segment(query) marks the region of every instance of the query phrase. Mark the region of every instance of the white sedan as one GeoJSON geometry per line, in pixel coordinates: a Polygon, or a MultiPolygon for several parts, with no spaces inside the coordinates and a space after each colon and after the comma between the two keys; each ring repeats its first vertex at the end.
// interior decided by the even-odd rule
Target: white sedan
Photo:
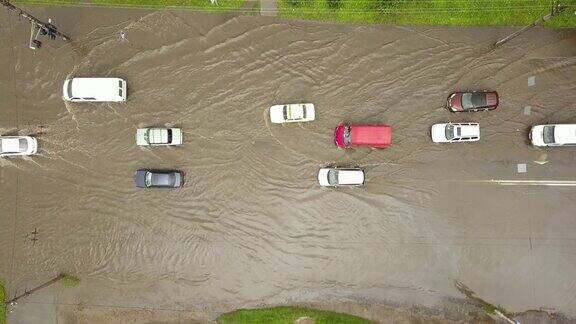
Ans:
{"type": "Polygon", "coordinates": [[[479,141],[480,137],[480,128],[478,123],[442,123],[433,125],[431,131],[431,135],[433,142],[438,143],[467,142],[479,141]]]}
{"type": "Polygon", "coordinates": [[[318,181],[321,186],[328,187],[351,186],[359,186],[364,184],[364,171],[359,168],[347,168],[329,167],[321,168],[318,173],[318,181]]]}
{"type": "Polygon", "coordinates": [[[300,103],[298,104],[289,104],[277,105],[271,106],[269,110],[271,122],[276,123],[302,122],[313,121],[315,118],[315,108],[313,104],[309,103],[304,104],[300,103]]]}
{"type": "Polygon", "coordinates": [[[182,144],[183,140],[182,133],[181,129],[177,128],[141,128],[137,129],[136,136],[136,141],[137,145],[143,146],[154,145],[178,145],[182,144]]]}
{"type": "Polygon", "coordinates": [[[34,155],[37,151],[37,141],[35,138],[28,136],[0,136],[0,156],[26,155],[34,155]]]}

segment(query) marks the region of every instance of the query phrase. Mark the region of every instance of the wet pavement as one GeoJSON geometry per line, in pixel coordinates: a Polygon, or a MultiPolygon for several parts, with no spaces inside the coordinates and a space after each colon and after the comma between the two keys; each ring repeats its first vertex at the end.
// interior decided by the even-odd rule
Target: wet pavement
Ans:
{"type": "Polygon", "coordinates": [[[513,312],[542,307],[576,316],[576,216],[575,149],[542,149],[529,146],[527,131],[535,123],[576,122],[576,31],[536,29],[495,50],[490,45],[513,29],[453,29],[347,25],[289,21],[266,17],[204,15],[187,12],[34,7],[29,10],[41,17],[50,17],[74,42],[47,41],[39,51],[28,50],[29,24],[4,11],[0,13],[0,94],[0,131],[4,134],[37,134],[40,153],[35,157],[0,159],[0,274],[10,295],[45,281],[63,270],[81,277],[81,286],[71,289],[52,288],[21,302],[10,316],[14,322],[54,323],[59,310],[79,304],[85,309],[150,309],[162,312],[192,311],[207,319],[237,307],[298,302],[351,300],[436,305],[446,297],[460,297],[453,280],[462,281],[480,296],[513,312]],[[62,83],[69,76],[120,76],[128,81],[128,101],[121,104],[72,104],[61,101],[62,83]],[[333,143],[333,129],[340,122],[393,124],[393,146],[385,150],[337,150],[333,143]],[[443,108],[448,93],[461,89],[495,89],[502,101],[497,111],[454,115],[443,108]],[[447,121],[473,121],[481,124],[480,143],[443,145],[432,143],[428,132],[432,124],[447,121]],[[324,165],[364,166],[367,180],[363,188],[331,190],[317,186],[316,171],[324,165]],[[185,186],[178,190],[136,190],[132,177],[136,168],[176,168],[185,171],[185,186]],[[135,146],[135,129],[146,126],[175,126],[184,130],[184,146],[171,148],[143,148],[135,146]],[[269,105],[288,102],[314,102],[317,110],[316,121],[304,124],[272,125],[266,112],[269,105]],[[526,163],[526,173],[518,173],[517,163],[526,163]]]}

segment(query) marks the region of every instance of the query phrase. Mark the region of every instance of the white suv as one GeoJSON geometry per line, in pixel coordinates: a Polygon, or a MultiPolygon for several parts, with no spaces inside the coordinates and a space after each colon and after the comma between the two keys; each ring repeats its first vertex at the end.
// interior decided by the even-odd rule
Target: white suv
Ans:
{"type": "Polygon", "coordinates": [[[359,186],[364,184],[364,171],[359,168],[347,168],[329,167],[321,168],[318,173],[318,181],[321,186],[328,187],[351,186],[359,186]]]}
{"type": "Polygon", "coordinates": [[[529,137],[533,145],[538,146],[565,146],[576,145],[576,124],[551,124],[547,125],[537,125],[533,126],[529,134],[529,137]]]}
{"type": "Polygon", "coordinates": [[[480,137],[480,129],[478,123],[442,123],[433,125],[431,129],[431,135],[433,142],[438,143],[467,142],[479,141],[480,137]]]}
{"type": "Polygon", "coordinates": [[[0,156],[26,155],[34,155],[37,151],[37,141],[35,138],[28,136],[0,136],[0,156]]]}

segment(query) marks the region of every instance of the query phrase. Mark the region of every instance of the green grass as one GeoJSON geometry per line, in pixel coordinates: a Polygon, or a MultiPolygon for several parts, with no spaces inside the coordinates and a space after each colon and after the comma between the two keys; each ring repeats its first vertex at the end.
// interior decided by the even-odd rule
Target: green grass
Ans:
{"type": "Polygon", "coordinates": [[[73,287],[77,286],[80,282],[80,279],[74,276],[67,274],[64,273],[60,274],[60,283],[65,287],[73,287]]]}
{"type": "MultiPolygon", "coordinates": [[[[278,0],[279,16],[285,18],[356,23],[410,25],[451,26],[526,26],[550,10],[553,0],[278,0]]],[[[12,0],[16,3],[21,3],[45,5],[82,5],[129,8],[147,8],[156,9],[177,8],[202,11],[219,12],[227,12],[236,10],[244,4],[245,0],[218,0],[217,6],[211,4],[210,0],[12,0]]],[[[576,27],[576,0],[559,0],[566,8],[562,14],[547,22],[544,26],[553,27],[576,27]]]]}
{"type": "MultiPolygon", "coordinates": [[[[539,17],[550,11],[552,0],[279,0],[279,16],[289,18],[360,23],[378,23],[404,25],[434,25],[457,26],[522,26],[530,24],[539,17]]],[[[576,27],[576,0],[562,0],[561,3],[567,7],[561,15],[554,18],[546,25],[556,27],[576,27]]]]}
{"type": "Polygon", "coordinates": [[[123,8],[138,8],[161,9],[175,8],[176,9],[186,9],[218,12],[222,11],[225,12],[235,10],[239,8],[244,4],[244,0],[218,0],[218,5],[213,5],[210,0],[88,0],[13,0],[12,3],[26,4],[64,6],[78,5],[85,6],[97,6],[123,8]]]}
{"type": "Polygon", "coordinates": [[[7,323],[6,316],[6,302],[5,289],[2,283],[0,283],[0,302],[2,303],[0,306],[0,324],[5,324],[7,323]]]}
{"type": "Polygon", "coordinates": [[[262,323],[269,324],[293,324],[295,320],[304,317],[312,318],[316,324],[367,324],[371,321],[352,315],[306,308],[290,307],[277,307],[273,308],[251,309],[244,309],[220,315],[216,322],[220,324],[258,324],[262,323]]]}

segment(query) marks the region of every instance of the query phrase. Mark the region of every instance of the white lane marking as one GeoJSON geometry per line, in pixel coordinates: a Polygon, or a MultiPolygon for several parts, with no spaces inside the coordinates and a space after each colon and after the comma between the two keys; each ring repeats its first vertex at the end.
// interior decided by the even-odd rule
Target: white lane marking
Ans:
{"type": "Polygon", "coordinates": [[[458,182],[469,183],[488,184],[492,184],[510,186],[572,186],[576,187],[576,181],[570,181],[548,180],[514,180],[494,179],[489,180],[468,180],[456,181],[458,182]]]}

